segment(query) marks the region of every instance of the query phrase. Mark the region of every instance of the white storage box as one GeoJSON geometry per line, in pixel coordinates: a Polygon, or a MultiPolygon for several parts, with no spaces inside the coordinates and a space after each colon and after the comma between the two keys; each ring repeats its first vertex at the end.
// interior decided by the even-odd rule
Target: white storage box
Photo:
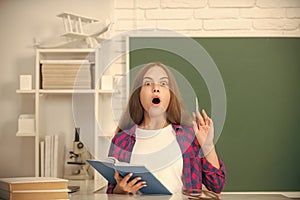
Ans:
{"type": "Polygon", "coordinates": [[[32,90],[32,76],[30,75],[20,75],[20,90],[32,90]]]}
{"type": "Polygon", "coordinates": [[[35,125],[35,115],[31,114],[23,114],[19,116],[18,123],[18,132],[19,134],[26,133],[32,133],[32,134],[34,133],[35,125]]]}
{"type": "Polygon", "coordinates": [[[103,75],[101,78],[101,90],[112,90],[113,88],[113,76],[109,75],[103,75]]]}

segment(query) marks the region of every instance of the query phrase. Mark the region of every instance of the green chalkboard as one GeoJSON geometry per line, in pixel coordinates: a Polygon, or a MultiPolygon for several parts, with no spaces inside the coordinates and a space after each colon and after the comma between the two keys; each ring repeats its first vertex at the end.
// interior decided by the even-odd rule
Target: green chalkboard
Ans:
{"type": "MultiPolygon", "coordinates": [[[[158,61],[172,67],[187,80],[198,97],[200,105],[210,113],[212,108],[211,92],[203,74],[199,74],[196,68],[207,64],[205,60],[209,56],[217,68],[223,81],[226,94],[226,114],[224,124],[217,142],[216,147],[219,155],[225,164],[227,171],[225,191],[300,191],[300,38],[191,38],[204,49],[207,55],[198,55],[188,46],[189,42],[184,42],[187,38],[175,37],[129,37],[129,60],[131,69],[146,63],[158,61]],[[168,46],[173,46],[177,48],[176,52],[168,50],[168,46]],[[156,44],[165,46],[167,48],[155,48],[156,44]],[[191,60],[198,59],[197,66],[191,60]]],[[[194,105],[194,94],[183,87],[182,94],[187,105],[188,109],[192,109],[194,105]]]]}

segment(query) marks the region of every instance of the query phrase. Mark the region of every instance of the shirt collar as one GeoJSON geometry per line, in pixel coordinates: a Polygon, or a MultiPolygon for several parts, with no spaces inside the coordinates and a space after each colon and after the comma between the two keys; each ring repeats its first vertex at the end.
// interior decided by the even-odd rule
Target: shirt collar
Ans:
{"type": "MultiPolygon", "coordinates": [[[[135,132],[137,127],[139,126],[137,125],[132,126],[129,130],[126,131],[127,134],[135,136],[135,132]]],[[[172,124],[172,126],[175,131],[176,132],[183,129],[182,125],[178,124],[172,124]]]]}

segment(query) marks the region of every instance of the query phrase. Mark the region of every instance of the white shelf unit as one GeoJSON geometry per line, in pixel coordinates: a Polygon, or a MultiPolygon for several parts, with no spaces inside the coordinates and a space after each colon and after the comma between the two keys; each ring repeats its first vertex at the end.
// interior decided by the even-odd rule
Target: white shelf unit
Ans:
{"type": "MultiPolygon", "coordinates": [[[[122,90],[100,90],[100,81],[98,80],[102,74],[115,76],[116,77],[121,75],[119,74],[126,74],[129,70],[128,66],[126,66],[125,70],[119,71],[112,67],[108,70],[104,71],[101,61],[100,49],[37,49],[36,52],[35,79],[35,89],[29,90],[17,90],[16,93],[23,95],[28,95],[33,96],[34,102],[34,108],[35,122],[34,133],[17,133],[17,136],[27,136],[34,137],[35,143],[34,149],[35,155],[35,159],[34,163],[35,167],[35,176],[41,176],[39,147],[41,139],[43,139],[45,131],[45,121],[43,113],[41,113],[45,105],[44,103],[47,98],[51,100],[55,99],[58,106],[62,103],[57,97],[69,97],[73,95],[81,97],[85,99],[89,99],[92,105],[90,110],[92,113],[91,122],[86,126],[91,126],[91,134],[88,148],[92,151],[92,154],[96,159],[107,153],[109,142],[111,140],[115,127],[112,111],[112,96],[115,94],[122,96],[125,92],[122,90]],[[82,60],[88,59],[95,66],[92,75],[92,88],[88,89],[43,89],[41,83],[41,61],[50,63],[54,60],[61,60],[68,61],[77,59],[82,60]]],[[[94,187],[97,188],[105,186],[107,181],[102,177],[95,170],[94,177],[94,187]]],[[[68,134],[73,134],[69,137],[73,138],[74,130],[69,130],[68,134]]],[[[74,119],[74,115],[69,115],[70,120],[74,119]]],[[[51,121],[55,121],[55,119],[50,119],[51,121]]],[[[124,84],[127,85],[129,80],[124,84]]],[[[126,95],[129,91],[125,91],[126,95]]],[[[81,129],[82,133],[85,129],[81,129]]],[[[81,125],[78,127],[82,128],[81,125]]]]}
{"type": "MultiPolygon", "coordinates": [[[[85,98],[87,94],[89,98],[96,98],[92,96],[95,95],[95,80],[94,82],[96,64],[95,59],[98,53],[97,49],[37,49],[36,54],[36,84],[35,88],[39,88],[36,91],[36,114],[35,112],[36,120],[36,129],[37,135],[36,133],[35,151],[36,155],[35,156],[35,175],[38,176],[40,175],[39,157],[39,146],[40,136],[43,128],[40,121],[42,117],[40,111],[42,105],[41,104],[40,99],[49,96],[66,95],[70,96],[71,95],[77,94],[85,98]],[[79,64],[81,60],[88,60],[91,65],[91,71],[92,83],[91,88],[87,89],[42,89],[42,78],[41,74],[42,63],[53,63],[61,61],[57,63],[64,64],[71,63],[75,64],[79,64]]],[[[69,134],[73,134],[73,130],[70,130],[69,134]]],[[[94,101],[94,107],[96,107],[96,101],[94,101]]],[[[74,116],[69,116],[67,117],[71,118],[74,116]]],[[[72,140],[74,138],[71,136],[72,140]]]]}
{"type": "MultiPolygon", "coordinates": [[[[90,106],[93,108],[93,113],[90,113],[95,117],[92,117],[93,121],[91,124],[93,124],[92,131],[92,138],[90,138],[94,146],[91,148],[96,157],[100,154],[96,152],[101,151],[102,147],[99,147],[99,142],[101,145],[101,136],[99,140],[98,127],[97,122],[105,123],[103,117],[100,117],[101,110],[102,108],[100,104],[104,101],[109,101],[110,96],[116,91],[110,90],[101,90],[99,87],[99,80],[95,80],[95,77],[99,77],[100,60],[99,49],[37,49],[36,52],[35,80],[35,89],[31,90],[17,90],[16,93],[23,95],[33,95],[35,103],[34,111],[35,119],[35,129],[34,133],[24,134],[23,135],[18,133],[17,135],[24,136],[30,136],[35,137],[35,176],[40,176],[40,164],[39,145],[42,137],[41,133],[43,128],[42,126],[46,123],[42,123],[43,120],[41,114],[41,108],[43,99],[49,97],[56,97],[59,95],[63,96],[78,95],[81,97],[86,98],[88,95],[88,98],[92,99],[94,105],[90,106]],[[94,68],[92,71],[92,87],[89,89],[43,89],[41,82],[41,61],[48,60],[51,64],[51,60],[78,60],[88,59],[92,64],[94,68]]],[[[70,130],[70,134],[74,135],[73,134],[74,130],[70,130]]],[[[107,103],[105,107],[107,113],[107,103]]],[[[72,121],[73,116],[69,116],[72,121]]],[[[100,179],[99,178],[95,179],[95,181],[100,179]]]]}

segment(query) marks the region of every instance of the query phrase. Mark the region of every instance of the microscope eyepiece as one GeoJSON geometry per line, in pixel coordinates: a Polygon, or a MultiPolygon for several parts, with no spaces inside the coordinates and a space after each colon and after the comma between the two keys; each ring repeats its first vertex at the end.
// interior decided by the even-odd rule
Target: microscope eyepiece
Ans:
{"type": "Polygon", "coordinates": [[[80,141],[80,128],[75,128],[75,140],[73,141],[78,142],[80,141]]]}

